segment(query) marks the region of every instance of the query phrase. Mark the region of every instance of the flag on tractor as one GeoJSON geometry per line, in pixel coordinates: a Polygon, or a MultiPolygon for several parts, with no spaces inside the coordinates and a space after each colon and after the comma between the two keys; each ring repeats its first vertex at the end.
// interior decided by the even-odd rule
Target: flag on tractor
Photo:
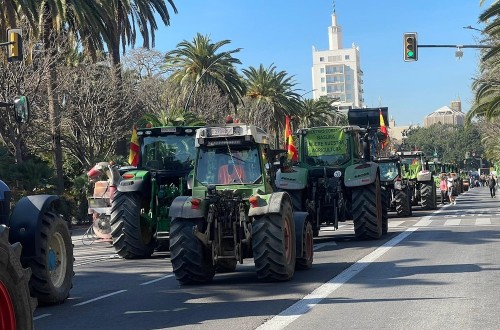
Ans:
{"type": "Polygon", "coordinates": [[[137,166],[138,164],[139,150],[139,142],[136,125],[134,125],[133,128],[130,145],[129,161],[128,159],[129,164],[133,166],[137,166]]]}
{"type": "Polygon", "coordinates": [[[382,143],[382,150],[388,143],[388,133],[383,116],[381,109],[379,109],[380,121],[380,131],[384,134],[385,138],[382,143]]]}
{"type": "Polygon", "coordinates": [[[285,123],[285,149],[287,150],[288,154],[288,159],[294,161],[298,161],[298,155],[297,150],[293,143],[292,131],[291,129],[290,120],[289,116],[286,116],[285,123]]]}

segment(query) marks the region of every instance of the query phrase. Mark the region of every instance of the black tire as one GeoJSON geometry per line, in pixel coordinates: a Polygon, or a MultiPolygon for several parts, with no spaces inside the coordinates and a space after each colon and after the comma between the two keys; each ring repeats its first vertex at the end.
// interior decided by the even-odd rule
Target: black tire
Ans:
{"type": "Polygon", "coordinates": [[[304,191],[302,190],[288,190],[286,191],[289,195],[292,203],[293,209],[295,211],[306,211],[304,210],[303,209],[303,201],[304,191]]]}
{"type": "Polygon", "coordinates": [[[21,252],[22,248],[20,243],[9,244],[8,240],[9,234],[9,230],[5,225],[0,225],[0,328],[7,330],[24,329],[33,329],[33,313],[36,306],[36,299],[30,297],[29,284],[28,284],[31,273],[30,269],[23,269],[20,260],[21,252]]]}
{"type": "Polygon", "coordinates": [[[266,214],[255,218],[252,224],[252,233],[253,231],[252,243],[254,260],[258,278],[267,281],[286,281],[291,279],[294,274],[296,259],[296,249],[295,232],[292,207],[290,200],[283,195],[279,214],[266,214]]]}
{"type": "Polygon", "coordinates": [[[380,182],[377,175],[376,181],[369,185],[353,188],[352,193],[352,200],[353,206],[352,210],[353,214],[355,235],[357,239],[379,239],[382,235],[382,200],[380,182]]]}
{"type": "Polygon", "coordinates": [[[407,190],[396,190],[395,197],[395,203],[396,211],[398,216],[410,216],[412,212],[411,211],[411,198],[409,195],[409,191],[407,190]]]}
{"type": "Polygon", "coordinates": [[[237,263],[236,259],[218,259],[216,263],[215,268],[217,273],[230,273],[235,271],[236,269],[237,263]]]}
{"type": "Polygon", "coordinates": [[[46,212],[43,216],[39,236],[40,248],[35,257],[25,258],[22,261],[24,267],[30,267],[32,271],[32,275],[30,281],[30,286],[31,294],[38,299],[39,305],[48,305],[61,303],[68,298],[72,286],[72,282],[74,274],[73,267],[74,261],[73,250],[73,246],[70,233],[66,223],[60,215],[52,212],[46,212]]]}
{"type": "Polygon", "coordinates": [[[428,183],[430,182],[426,183],[422,183],[420,191],[421,199],[421,205],[424,210],[431,210],[436,209],[437,205],[436,204],[436,189],[435,184],[434,182],[428,183]]]}
{"type": "Polygon", "coordinates": [[[390,203],[390,191],[383,189],[381,189],[382,199],[382,235],[384,235],[388,233],[388,211],[390,203]]]}
{"type": "Polygon", "coordinates": [[[299,270],[304,270],[312,268],[314,254],[313,233],[313,228],[310,221],[305,221],[304,225],[303,234],[303,246],[302,250],[303,252],[301,257],[297,257],[296,261],[295,268],[299,270]]]}
{"type": "Polygon", "coordinates": [[[139,193],[135,192],[116,192],[113,199],[111,211],[111,233],[113,244],[118,255],[126,259],[131,259],[148,258],[153,254],[156,243],[154,235],[155,231],[141,216],[140,212],[141,208],[141,197],[139,193]]]}
{"type": "Polygon", "coordinates": [[[190,284],[205,283],[211,281],[215,274],[215,268],[212,261],[211,255],[211,251],[204,247],[200,240],[193,234],[193,227],[198,225],[198,230],[202,231],[203,220],[199,219],[190,219],[176,218],[171,222],[170,229],[170,246],[172,267],[177,280],[183,284],[190,284]]]}

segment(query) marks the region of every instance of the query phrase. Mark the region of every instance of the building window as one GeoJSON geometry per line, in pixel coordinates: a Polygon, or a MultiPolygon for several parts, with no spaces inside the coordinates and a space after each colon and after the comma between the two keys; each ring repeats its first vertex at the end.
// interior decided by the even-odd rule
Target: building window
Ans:
{"type": "Polygon", "coordinates": [[[350,60],[350,55],[345,55],[344,59],[346,60],[350,60]]]}
{"type": "Polygon", "coordinates": [[[346,85],[346,90],[350,91],[351,89],[351,85],[346,85]]]}
{"type": "Polygon", "coordinates": [[[324,57],[320,57],[319,61],[320,59],[320,62],[324,62],[324,57]]]}
{"type": "Polygon", "coordinates": [[[320,73],[324,73],[325,71],[325,69],[324,68],[320,68],[320,73]]]}
{"type": "Polygon", "coordinates": [[[350,75],[346,75],[345,77],[346,81],[350,81],[351,79],[350,75]]]}
{"type": "Polygon", "coordinates": [[[347,101],[352,101],[352,95],[350,94],[346,94],[346,97],[347,101]]]}
{"type": "Polygon", "coordinates": [[[325,87],[321,87],[321,91],[324,92],[325,92],[325,87]]]}
{"type": "Polygon", "coordinates": [[[325,82],[325,78],[323,77],[321,77],[321,82],[324,83],[325,82]]]}

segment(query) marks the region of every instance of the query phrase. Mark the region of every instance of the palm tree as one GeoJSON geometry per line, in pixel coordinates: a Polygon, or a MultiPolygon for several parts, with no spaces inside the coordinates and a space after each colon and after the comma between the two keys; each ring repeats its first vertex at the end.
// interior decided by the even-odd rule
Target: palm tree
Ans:
{"type": "Polygon", "coordinates": [[[235,68],[235,64],[241,64],[240,60],[231,56],[241,50],[240,48],[222,52],[220,52],[220,48],[230,43],[230,40],[224,40],[217,42],[212,42],[209,36],[205,36],[198,33],[191,42],[184,40],[177,45],[176,49],[166,53],[165,60],[165,67],[175,70],[170,79],[182,86],[187,97],[186,110],[189,106],[190,98],[195,91],[209,84],[215,84],[223,95],[227,95],[236,110],[236,106],[240,103],[244,92],[244,85],[239,76],[235,68]]]}
{"type": "Polygon", "coordinates": [[[292,116],[297,114],[300,108],[300,96],[294,88],[296,84],[292,76],[290,76],[284,71],[277,71],[276,67],[272,64],[266,68],[261,64],[259,68],[251,67],[242,70],[246,80],[246,95],[257,103],[265,103],[270,106],[271,111],[268,115],[271,119],[270,134],[276,136],[275,147],[279,146],[279,132],[284,130],[285,120],[286,116],[292,116]]]}
{"type": "Polygon", "coordinates": [[[345,125],[347,124],[347,120],[346,116],[336,110],[334,106],[332,106],[332,100],[328,98],[321,98],[317,100],[309,99],[301,100],[299,111],[296,116],[296,122],[300,128],[320,126],[331,126],[345,125]]]}

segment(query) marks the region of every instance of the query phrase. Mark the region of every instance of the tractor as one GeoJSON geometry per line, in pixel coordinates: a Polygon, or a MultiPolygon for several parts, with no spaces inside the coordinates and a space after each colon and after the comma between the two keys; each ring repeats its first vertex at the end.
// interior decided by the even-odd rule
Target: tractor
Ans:
{"type": "Polygon", "coordinates": [[[394,154],[393,156],[383,157],[378,157],[374,158],[374,161],[379,164],[381,180],[382,186],[387,197],[385,200],[389,210],[394,211],[400,216],[412,216],[411,192],[407,180],[403,176],[402,166],[400,158],[394,154]]]}
{"type": "MultiPolygon", "coordinates": [[[[66,300],[72,287],[73,271],[73,247],[69,230],[66,222],[58,212],[60,200],[58,196],[50,195],[41,195],[27,196],[19,199],[11,211],[12,193],[7,184],[0,180],[0,329],[30,329],[33,325],[33,311],[37,303],[41,305],[59,304],[66,300]]],[[[14,102],[0,102],[0,107],[14,108],[16,121],[20,123],[27,123],[30,115],[28,99],[24,96],[14,98],[14,102]]]]}
{"type": "Polygon", "coordinates": [[[239,124],[226,124],[219,126],[212,126],[198,129],[196,135],[197,155],[192,192],[192,196],[180,196],[173,201],[169,214],[172,219],[170,238],[171,261],[176,279],[183,284],[208,282],[212,280],[216,272],[234,272],[238,263],[243,263],[244,258],[253,258],[258,279],[268,281],[283,281],[290,280],[294,274],[295,269],[310,269],[313,261],[313,231],[306,212],[294,212],[290,195],[286,192],[274,192],[272,186],[272,180],[279,163],[274,161],[284,150],[271,150],[269,146],[269,137],[265,131],[253,125],[239,124]]]}
{"type": "Polygon", "coordinates": [[[427,161],[425,158],[423,151],[418,150],[416,151],[401,151],[396,153],[400,156],[403,166],[403,178],[408,180],[408,183],[412,198],[412,206],[420,205],[425,210],[432,210],[437,209],[437,202],[436,183],[434,179],[433,172],[429,170],[427,161]]]}
{"type": "Polygon", "coordinates": [[[298,138],[298,161],[288,168],[278,170],[275,183],[278,189],[285,191],[290,195],[293,202],[294,210],[308,212],[313,220],[313,230],[314,236],[319,236],[320,226],[324,223],[331,224],[337,229],[339,223],[350,219],[354,221],[355,236],[359,239],[378,239],[388,231],[387,205],[383,201],[379,165],[371,160],[371,150],[378,150],[378,129],[379,109],[358,109],[349,111],[349,122],[354,124],[347,126],[316,127],[299,129],[296,134],[298,138]],[[365,124],[365,120],[372,122],[372,126],[365,124]],[[364,124],[363,128],[355,124],[364,124]]]}
{"type": "Polygon", "coordinates": [[[196,156],[195,143],[195,131],[197,127],[174,126],[166,127],[141,128],[137,130],[139,142],[139,162],[136,168],[126,172],[122,175],[111,203],[111,215],[110,222],[113,245],[120,256],[127,259],[142,258],[150,257],[155,250],[167,250],[169,245],[170,226],[169,209],[172,202],[176,197],[189,194],[192,183],[192,173],[196,156]]]}

